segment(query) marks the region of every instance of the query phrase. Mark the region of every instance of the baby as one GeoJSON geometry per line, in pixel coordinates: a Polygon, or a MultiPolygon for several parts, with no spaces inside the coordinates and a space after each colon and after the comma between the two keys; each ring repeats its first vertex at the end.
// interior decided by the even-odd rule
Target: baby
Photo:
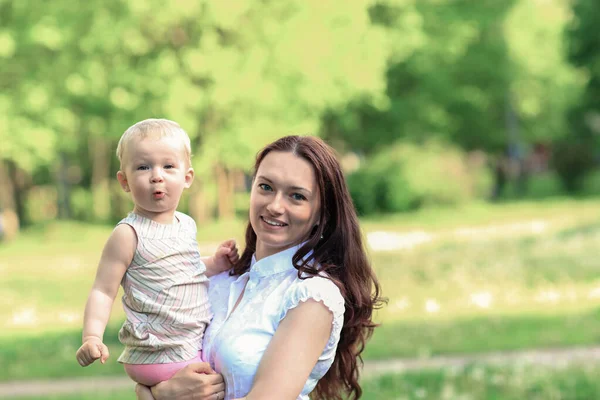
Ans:
{"type": "Polygon", "coordinates": [[[80,365],[87,366],[99,358],[103,364],[109,356],[109,350],[103,342],[103,336],[119,286],[123,287],[122,303],[126,314],[126,320],[119,333],[119,339],[125,348],[118,361],[124,364],[125,371],[136,382],[149,386],[168,379],[187,364],[200,361],[199,354],[203,333],[212,316],[208,301],[208,276],[227,270],[238,260],[238,251],[234,240],[226,241],[219,246],[214,256],[201,258],[196,240],[196,225],[192,218],[176,210],[184,189],[189,188],[194,178],[194,171],[191,167],[191,149],[189,137],[177,123],[162,119],[147,119],[132,126],[122,135],[116,151],[121,164],[117,178],[124,191],[130,193],[134,204],[133,211],[117,224],[105,245],[85,310],[82,343],[76,356],[80,365]]]}

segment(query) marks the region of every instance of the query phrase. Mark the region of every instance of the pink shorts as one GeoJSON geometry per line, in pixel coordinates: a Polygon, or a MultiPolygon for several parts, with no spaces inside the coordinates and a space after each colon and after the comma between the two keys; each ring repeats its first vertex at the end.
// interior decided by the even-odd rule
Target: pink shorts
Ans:
{"type": "Polygon", "coordinates": [[[153,386],[161,382],[169,379],[178,371],[188,365],[194,363],[202,362],[199,352],[198,356],[193,359],[181,362],[160,364],[123,364],[126,372],[129,376],[132,379],[136,382],[148,386],[153,386]]]}

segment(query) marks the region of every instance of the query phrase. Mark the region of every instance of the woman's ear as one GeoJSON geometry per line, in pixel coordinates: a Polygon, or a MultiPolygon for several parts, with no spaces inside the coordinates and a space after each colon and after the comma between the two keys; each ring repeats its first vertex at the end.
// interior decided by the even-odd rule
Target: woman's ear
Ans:
{"type": "Polygon", "coordinates": [[[319,224],[318,223],[314,225],[311,231],[311,236],[315,235],[319,227],[319,224]]]}

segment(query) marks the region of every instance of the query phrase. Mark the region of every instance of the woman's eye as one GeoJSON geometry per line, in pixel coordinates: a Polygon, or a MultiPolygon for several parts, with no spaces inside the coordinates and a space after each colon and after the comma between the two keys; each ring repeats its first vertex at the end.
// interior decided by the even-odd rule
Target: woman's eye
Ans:
{"type": "Polygon", "coordinates": [[[302,201],[306,200],[306,197],[304,195],[297,193],[293,193],[292,196],[293,199],[298,201],[302,201]]]}
{"type": "Polygon", "coordinates": [[[270,185],[262,183],[262,184],[257,185],[260,186],[258,187],[265,191],[272,191],[272,187],[270,185]]]}

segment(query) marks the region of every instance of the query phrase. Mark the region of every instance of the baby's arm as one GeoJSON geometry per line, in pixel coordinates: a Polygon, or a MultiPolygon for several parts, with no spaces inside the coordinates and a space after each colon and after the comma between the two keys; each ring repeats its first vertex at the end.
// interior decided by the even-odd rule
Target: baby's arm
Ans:
{"type": "Polygon", "coordinates": [[[83,344],[77,352],[77,359],[81,366],[87,366],[99,358],[103,364],[109,356],[108,348],[102,342],[105,329],[109,319],[111,309],[119,288],[121,280],[133,258],[135,249],[137,245],[137,237],[132,227],[126,224],[121,224],[115,228],[105,245],[99,264],[95,280],[87,301],[84,316],[84,325],[82,339],[83,344]]]}
{"type": "Polygon", "coordinates": [[[230,269],[239,259],[239,255],[235,240],[231,239],[220,244],[213,256],[203,257],[201,258],[206,267],[206,275],[209,277],[230,269]]]}

